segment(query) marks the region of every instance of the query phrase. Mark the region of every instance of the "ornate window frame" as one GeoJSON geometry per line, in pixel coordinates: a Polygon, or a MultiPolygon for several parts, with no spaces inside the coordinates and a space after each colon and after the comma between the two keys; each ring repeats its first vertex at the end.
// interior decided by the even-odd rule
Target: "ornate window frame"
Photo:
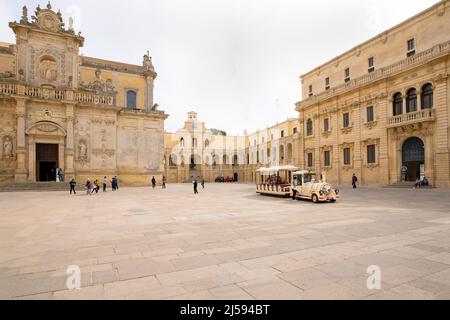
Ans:
{"type": "Polygon", "coordinates": [[[333,168],[333,146],[331,145],[325,145],[327,146],[322,146],[320,150],[322,160],[324,161],[322,162],[324,170],[329,170],[333,168]],[[330,164],[328,165],[326,165],[325,156],[325,152],[330,152],[330,164]]]}
{"type": "Polygon", "coordinates": [[[313,148],[307,148],[309,149],[305,149],[305,167],[310,170],[315,168],[315,149],[313,148]],[[312,166],[309,166],[308,159],[309,161],[308,155],[311,154],[312,154],[312,166]]]}
{"type": "Polygon", "coordinates": [[[343,143],[339,145],[339,156],[340,162],[342,165],[342,169],[345,170],[350,170],[354,168],[354,143],[343,143]],[[344,160],[344,150],[346,149],[349,148],[350,150],[350,164],[348,164],[346,165],[344,160]]]}
{"type": "Polygon", "coordinates": [[[380,163],[379,161],[380,155],[380,139],[376,139],[370,138],[361,142],[361,146],[363,151],[364,156],[363,159],[363,165],[367,168],[375,168],[379,167],[380,163]],[[375,145],[375,163],[368,163],[368,152],[367,147],[371,145],[375,145]]]}

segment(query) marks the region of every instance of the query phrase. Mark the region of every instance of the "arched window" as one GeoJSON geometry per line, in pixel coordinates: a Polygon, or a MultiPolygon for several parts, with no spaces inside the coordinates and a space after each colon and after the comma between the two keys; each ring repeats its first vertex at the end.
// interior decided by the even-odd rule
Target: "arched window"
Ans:
{"type": "Polygon", "coordinates": [[[312,136],[313,134],[313,121],[310,119],[307,120],[306,128],[307,132],[306,131],[307,136],[312,136]]]}
{"type": "Polygon", "coordinates": [[[422,109],[429,109],[433,108],[433,88],[431,84],[427,84],[422,87],[421,105],[422,109]]]}
{"type": "Polygon", "coordinates": [[[233,158],[233,166],[237,166],[238,164],[238,155],[234,155],[233,158]]]}
{"type": "Polygon", "coordinates": [[[407,92],[407,102],[406,111],[407,113],[416,112],[417,110],[417,93],[415,88],[411,89],[407,92]]]}
{"type": "Polygon", "coordinates": [[[402,94],[400,93],[396,93],[393,98],[393,115],[395,116],[403,114],[403,101],[402,94]]]}
{"type": "Polygon", "coordinates": [[[205,141],[205,145],[206,149],[208,146],[209,148],[210,142],[207,138],[205,141]]]}
{"type": "Polygon", "coordinates": [[[135,91],[131,90],[130,90],[128,91],[127,92],[127,108],[132,109],[136,109],[137,105],[137,95],[135,91]]]}
{"type": "Polygon", "coordinates": [[[185,143],[184,138],[181,138],[180,141],[180,146],[183,147],[185,146],[185,143]]]}

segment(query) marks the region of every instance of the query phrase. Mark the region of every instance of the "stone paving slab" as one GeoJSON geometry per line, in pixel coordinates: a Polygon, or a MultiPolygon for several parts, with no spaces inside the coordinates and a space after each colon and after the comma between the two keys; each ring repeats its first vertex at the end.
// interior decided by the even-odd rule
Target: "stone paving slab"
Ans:
{"type": "Polygon", "coordinates": [[[365,188],[354,190],[341,188],[342,198],[338,203],[317,205],[309,202],[258,196],[251,185],[227,184],[210,184],[195,197],[189,184],[172,185],[166,190],[153,190],[149,188],[133,188],[91,196],[80,194],[72,196],[65,192],[0,193],[0,282],[0,299],[184,299],[244,299],[450,299],[450,198],[446,189],[414,190],[365,188]],[[77,265],[81,272],[81,290],[67,290],[67,267],[77,265]],[[369,290],[367,268],[378,266],[381,272],[381,290],[369,290]]]}

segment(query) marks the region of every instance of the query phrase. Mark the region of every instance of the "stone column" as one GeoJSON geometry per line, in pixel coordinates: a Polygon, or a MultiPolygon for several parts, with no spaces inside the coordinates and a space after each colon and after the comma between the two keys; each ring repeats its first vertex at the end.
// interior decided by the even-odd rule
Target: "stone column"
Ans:
{"type": "Polygon", "coordinates": [[[15,178],[15,182],[27,182],[26,155],[26,138],[25,140],[26,132],[25,120],[26,114],[26,100],[21,99],[17,99],[16,111],[17,125],[17,143],[16,152],[17,158],[16,163],[15,178]]]}
{"type": "Polygon", "coordinates": [[[422,109],[422,104],[421,97],[422,93],[421,91],[417,91],[417,111],[423,110],[422,109]]]}
{"type": "Polygon", "coordinates": [[[435,185],[435,179],[433,169],[434,158],[433,155],[434,154],[433,149],[433,132],[430,130],[425,133],[425,139],[424,143],[425,151],[425,177],[430,181],[431,185],[435,185]]]}
{"type": "Polygon", "coordinates": [[[28,145],[28,166],[29,170],[28,181],[31,182],[36,182],[37,179],[36,174],[37,174],[36,169],[36,145],[35,140],[33,135],[29,136],[28,145]]]}
{"type": "Polygon", "coordinates": [[[59,168],[61,168],[65,173],[65,140],[64,142],[65,138],[64,137],[60,137],[58,145],[59,149],[58,150],[58,158],[59,156],[58,163],[59,168]]]}
{"type": "Polygon", "coordinates": [[[66,127],[67,134],[65,146],[65,166],[64,171],[66,180],[74,178],[75,173],[74,170],[74,159],[75,155],[74,148],[74,105],[66,105],[66,117],[67,129],[66,127]]]}
{"type": "Polygon", "coordinates": [[[402,113],[400,114],[405,114],[407,111],[407,96],[405,95],[402,96],[403,100],[402,107],[402,113]]]}
{"type": "Polygon", "coordinates": [[[146,77],[145,97],[145,108],[148,112],[149,111],[153,108],[154,102],[153,92],[154,90],[154,78],[150,75],[146,77]]]}

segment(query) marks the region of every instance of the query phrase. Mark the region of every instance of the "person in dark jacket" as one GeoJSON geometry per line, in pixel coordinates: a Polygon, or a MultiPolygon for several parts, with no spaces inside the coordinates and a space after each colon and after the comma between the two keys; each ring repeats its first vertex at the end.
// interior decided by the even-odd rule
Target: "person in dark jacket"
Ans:
{"type": "Polygon", "coordinates": [[[75,179],[72,179],[69,184],[70,186],[70,193],[72,196],[72,191],[76,196],[76,192],[75,187],[76,187],[76,183],[75,179]]]}
{"type": "Polygon", "coordinates": [[[152,188],[155,189],[156,187],[156,180],[154,176],[153,177],[151,183],[152,181],[152,188]]]}
{"type": "Polygon", "coordinates": [[[356,189],[357,187],[358,178],[357,177],[354,173],[352,179],[352,183],[353,189],[356,189]]]}
{"type": "Polygon", "coordinates": [[[196,180],[194,180],[193,184],[194,190],[194,194],[198,194],[198,181],[196,180]]]}

